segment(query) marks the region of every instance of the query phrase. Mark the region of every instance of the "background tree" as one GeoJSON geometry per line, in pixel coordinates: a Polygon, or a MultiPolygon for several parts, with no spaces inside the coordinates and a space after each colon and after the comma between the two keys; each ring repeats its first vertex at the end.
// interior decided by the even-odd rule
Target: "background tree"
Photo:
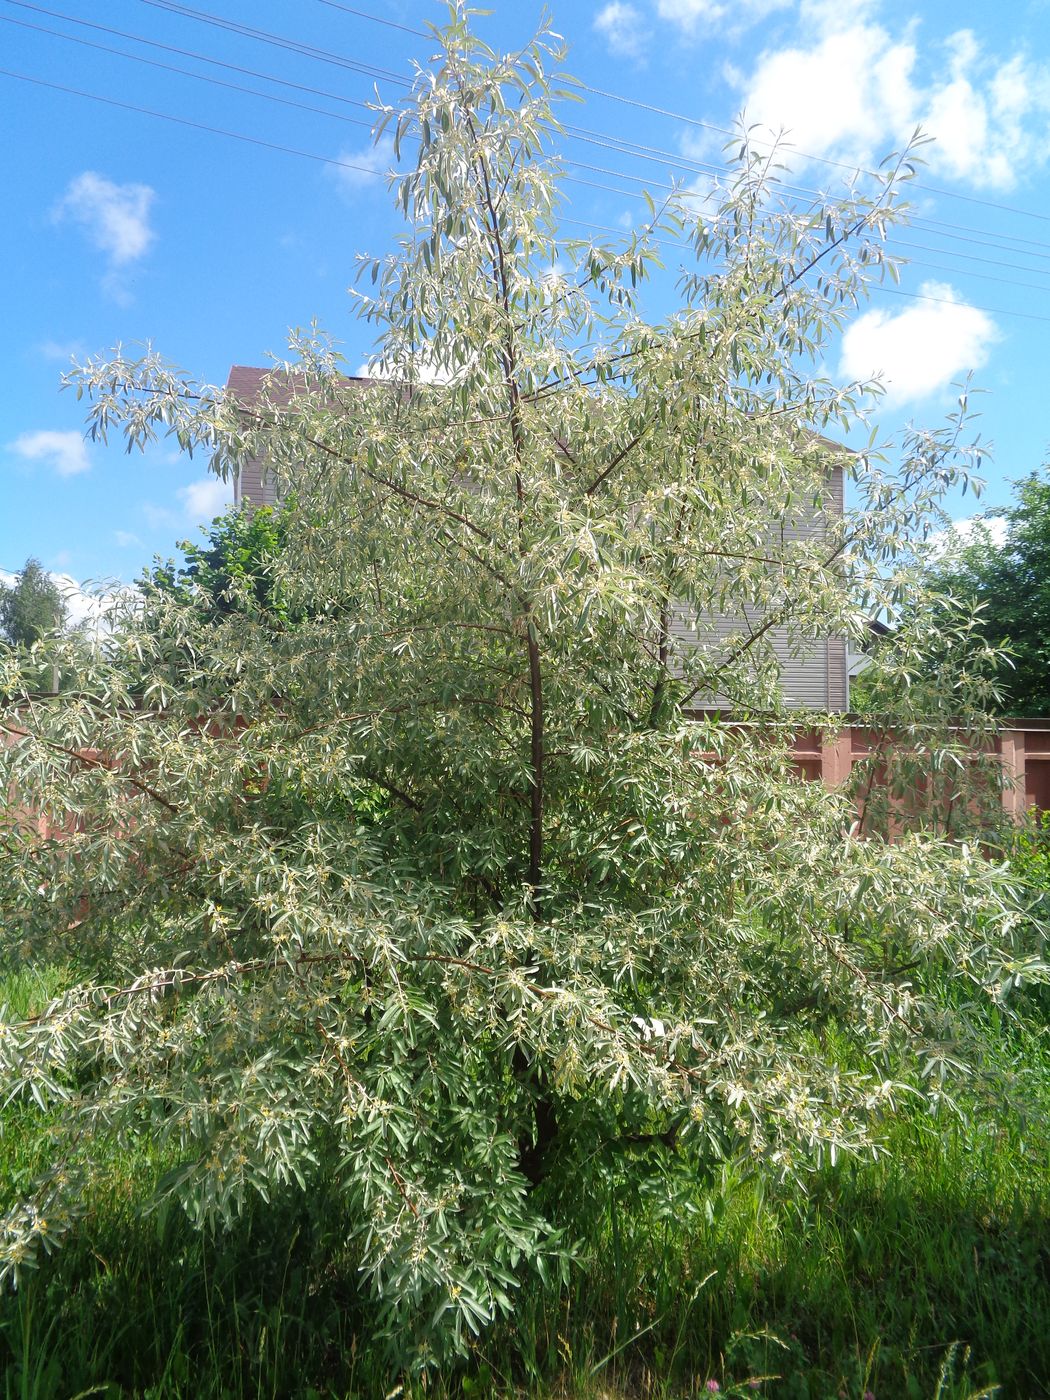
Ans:
{"type": "Polygon", "coordinates": [[[247,1199],[304,1190],[330,1210],[332,1248],[353,1250],[396,1362],[422,1367],[459,1349],[511,1301],[523,1273],[563,1269],[574,1244],[574,1199],[608,1169],[688,1190],[729,1153],[780,1174],[873,1145],[880,1115],[906,1089],[941,1098],[973,1045],[970,994],[949,995],[956,980],[998,1001],[1040,966],[1013,887],[974,850],[917,838],[893,847],[851,840],[848,800],[792,778],[773,632],[790,648],[861,627],[856,597],[880,606],[916,584],[906,549],[971,462],[963,419],[904,440],[898,472],[865,456],[852,464],[861,508],[842,520],[829,504],[829,428],[856,422],[866,387],[814,379],[811,368],[885,256],[883,239],[908,159],[842,199],[799,210],[778,191],[775,159],[743,148],[718,213],[672,203],[621,247],[565,242],[556,234],[557,44],[545,32],[516,56],[491,54],[457,10],[405,108],[379,113],[408,167],[394,184],[407,229],[396,252],[362,267],[374,290],[361,302],[392,380],[352,391],[321,335],[294,339],[295,367],[247,405],[174,372],[155,355],[85,363],[75,381],[92,398],[92,432],[120,425],[134,446],[164,431],[209,452],[220,474],[263,454],[289,505],[273,583],[301,622],[279,630],[265,611],[202,609],[173,592],[159,628],[134,607],[68,696],[18,712],[0,786],[31,794],[68,836],[55,842],[13,829],[0,873],[0,924],[12,952],[75,964],[84,980],[35,1019],[0,1026],[1,1092],[61,1105],[50,1172],[5,1217],[2,1249],[9,1270],[25,1269],[74,1224],[94,1169],[93,1135],[132,1145],[142,1131],[176,1164],[158,1186],[200,1221],[233,1222],[247,1199]],[[696,258],[680,277],[680,310],[662,326],[644,322],[636,294],[663,234],[684,235],[696,258]],[[694,718],[717,695],[770,721],[761,732],[694,718]],[[365,822],[352,797],[366,778],[392,797],[385,820],[365,822]],[[447,383],[419,385],[420,360],[445,367],[447,383]],[[740,619],[729,639],[711,633],[712,614],[740,619]],[[549,274],[568,255],[576,275],[549,274]]]}
{"type": "Polygon", "coordinates": [[[1050,715],[1050,479],[1045,473],[1029,475],[1017,484],[1015,504],[993,514],[1006,520],[1006,536],[1000,544],[981,520],[971,536],[961,543],[953,543],[931,571],[930,587],[975,609],[979,633],[992,646],[1008,648],[1010,664],[1000,669],[998,713],[1028,717],[1050,715]]]}
{"type": "Polygon", "coordinates": [[[11,586],[0,584],[0,637],[10,645],[30,648],[47,635],[63,628],[68,618],[68,608],[60,588],[37,560],[30,557],[11,586]]]}
{"type": "Polygon", "coordinates": [[[274,564],[284,545],[284,526],[280,512],[266,506],[248,510],[231,509],[207,526],[205,543],[182,541],[178,546],[183,554],[183,564],[158,561],[141,575],[137,587],[146,600],[168,598],[199,607],[216,619],[247,608],[271,613],[277,622],[286,619],[287,610],[276,579],[274,564]]]}

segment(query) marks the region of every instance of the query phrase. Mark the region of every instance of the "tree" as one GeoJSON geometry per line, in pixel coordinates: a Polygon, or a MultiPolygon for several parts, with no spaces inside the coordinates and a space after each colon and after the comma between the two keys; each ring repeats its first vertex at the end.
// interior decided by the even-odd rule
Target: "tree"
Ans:
{"type": "Polygon", "coordinates": [[[10,588],[0,583],[0,637],[12,646],[30,648],[46,636],[63,628],[68,618],[68,609],[61,590],[36,559],[30,557],[10,588]]]}
{"type": "Polygon", "coordinates": [[[138,582],[139,592],[147,599],[170,598],[199,607],[215,619],[239,611],[254,609],[272,613],[276,622],[285,618],[287,611],[274,578],[274,562],[284,545],[283,515],[269,506],[247,511],[232,508],[212,521],[206,532],[206,543],[180,542],[185,562],[179,567],[174,561],[158,562],[143,573],[138,582]]]}
{"type": "Polygon", "coordinates": [[[730,1153],[783,1173],[877,1142],[879,1117],[905,1088],[940,1098],[975,1039],[956,979],[1003,1003],[1012,985],[1041,969],[1012,885],[974,850],[917,838],[893,847],[851,840],[847,800],[791,778],[772,632],[801,648],[814,636],[862,627],[855,598],[887,599],[912,585],[907,547],[969,462],[962,421],[905,439],[898,473],[865,455],[851,464],[863,506],[844,521],[826,507],[830,428],[856,422],[865,388],[814,379],[811,367],[884,255],[907,155],[867,188],[801,211],[780,196],[775,160],[743,146],[717,215],[672,201],[620,248],[557,239],[556,44],[546,32],[514,57],[489,53],[457,8],[407,106],[378,116],[409,165],[394,187],[407,227],[398,251],[360,268],[374,290],[360,301],[390,379],[351,393],[329,343],[311,331],[259,401],[243,405],[170,369],[154,354],[85,363],[76,375],[96,434],[121,425],[132,447],[168,430],[226,474],[262,453],[290,503],[274,584],[303,621],[282,630],[252,608],[207,617],[175,590],[147,627],[133,609],[70,696],[20,714],[0,782],[30,793],[70,835],[58,842],[11,830],[0,885],[0,926],[30,955],[75,960],[85,980],[33,1022],[1,1027],[3,1093],[65,1104],[52,1171],[5,1219],[4,1259],[21,1270],[73,1225],[93,1169],[92,1134],[132,1142],[143,1126],[175,1165],[160,1186],[199,1220],[231,1223],[246,1201],[300,1190],[333,1202],[398,1364],[422,1366],[459,1350],[510,1301],[524,1274],[563,1269],[574,1245],[572,1199],[607,1169],[690,1183],[730,1153]],[[695,254],[674,318],[646,325],[636,295],[662,237],[683,235],[695,254]],[[693,713],[717,694],[769,723],[749,732],[693,713]],[[391,800],[383,821],[361,810],[361,782],[379,784],[391,800]],[[729,641],[704,630],[713,612],[741,618],[729,641]],[[421,383],[421,364],[442,366],[440,382],[421,383]],[[816,511],[823,533],[793,528],[816,511]],[[579,276],[550,273],[568,254],[579,276]]]}
{"type": "Polygon", "coordinates": [[[1030,717],[1050,715],[1050,478],[1034,473],[1017,483],[1015,504],[1000,513],[1006,520],[1006,538],[998,545],[986,525],[980,522],[972,537],[951,548],[932,568],[929,587],[976,610],[979,632],[990,645],[1008,649],[1010,665],[1001,668],[999,713],[1030,717]]]}

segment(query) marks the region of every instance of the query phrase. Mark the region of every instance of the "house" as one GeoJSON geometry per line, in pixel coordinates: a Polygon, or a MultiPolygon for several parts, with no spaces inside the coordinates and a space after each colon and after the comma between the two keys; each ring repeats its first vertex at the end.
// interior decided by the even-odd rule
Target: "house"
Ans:
{"type": "MultiPolygon", "coordinates": [[[[251,460],[243,466],[234,483],[234,504],[238,508],[244,505],[274,505],[277,500],[276,484],[267,474],[264,460],[260,458],[251,460]]],[[[273,371],[259,367],[231,366],[225,390],[239,402],[249,406],[258,400],[264,382],[273,371]]],[[[347,377],[347,383],[367,385],[373,381],[366,378],[347,377]]],[[[270,392],[274,392],[271,383],[270,392]]]]}
{"type": "MultiPolygon", "coordinates": [[[[845,637],[817,639],[805,653],[799,656],[790,646],[786,627],[771,628],[770,641],[779,662],[783,692],[788,707],[840,714],[849,709],[849,669],[845,637]]],[[[235,483],[235,505],[272,505],[278,499],[274,482],[268,478],[264,459],[253,459],[244,465],[235,483]]],[[[232,366],[227,382],[226,391],[247,406],[256,401],[269,371],[259,367],[232,366]]],[[[719,615],[704,630],[704,641],[739,634],[742,625],[755,624],[755,618],[742,619],[719,615]]],[[[844,509],[844,472],[841,465],[832,466],[829,497],[830,508],[840,516],[844,509]]],[[[788,538],[799,538],[824,532],[823,518],[815,513],[789,527],[788,538]]],[[[684,642],[698,641],[698,632],[682,609],[672,618],[672,632],[684,642]]],[[[725,709],[727,704],[716,697],[706,708],[725,709]]],[[[370,384],[370,378],[348,378],[348,383],[370,384]]]]}
{"type": "Polygon", "coordinates": [[[850,644],[848,651],[848,674],[851,683],[865,670],[871,665],[872,657],[871,653],[880,639],[891,634],[891,628],[876,618],[868,618],[867,623],[867,635],[861,643],[850,644]]]}

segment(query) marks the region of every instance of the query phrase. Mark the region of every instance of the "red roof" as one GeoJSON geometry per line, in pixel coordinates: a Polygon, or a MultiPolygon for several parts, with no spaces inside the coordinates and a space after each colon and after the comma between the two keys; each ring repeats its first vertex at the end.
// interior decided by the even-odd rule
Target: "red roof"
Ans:
{"type": "MultiPolygon", "coordinates": [[[[246,403],[255,402],[259,398],[264,382],[269,379],[269,393],[277,399],[290,399],[296,387],[297,380],[301,385],[301,377],[294,372],[289,373],[278,369],[233,365],[230,370],[226,386],[227,391],[246,403]],[[281,393],[278,387],[283,380],[289,385],[285,393],[281,393]]],[[[340,376],[344,383],[366,385],[376,382],[370,378],[355,376],[340,376]]]]}

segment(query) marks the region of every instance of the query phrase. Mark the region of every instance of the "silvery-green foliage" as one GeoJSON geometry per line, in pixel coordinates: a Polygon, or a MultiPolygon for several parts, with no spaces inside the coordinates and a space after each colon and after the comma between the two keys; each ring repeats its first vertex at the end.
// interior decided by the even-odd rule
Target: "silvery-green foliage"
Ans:
{"type": "Polygon", "coordinates": [[[868,835],[886,835],[905,828],[920,829],[937,835],[970,838],[993,835],[1003,821],[1003,789],[1007,779],[997,747],[998,728],[993,718],[999,697],[1003,654],[983,637],[973,612],[944,600],[924,599],[922,588],[916,588],[913,610],[873,647],[874,654],[851,698],[869,753],[854,766],[848,782],[858,807],[858,832],[868,835]]]}
{"type": "Polygon", "coordinates": [[[287,492],[286,547],[274,566],[287,615],[261,610],[249,589],[226,616],[174,595],[131,604],[93,656],[57,653],[62,694],[31,694],[6,657],[2,791],[10,795],[0,893],[5,955],[69,963],[81,980],[31,1022],[0,1021],[1,1091],[53,1113],[53,1170],[4,1220],[4,1268],[15,1278],[74,1225],[99,1141],[129,1145],[146,1133],[173,1168],[159,1187],[202,1222],[232,1222],[247,1199],[304,1190],[335,1201],[392,1347],[414,1365],[455,1352],[510,1303],[523,1273],[564,1269],[573,1235],[558,1213],[559,1186],[627,1143],[695,1164],[742,1153],[782,1174],[877,1145],[878,1120],[910,1080],[943,1100],[968,1059],[965,1001],[929,991],[950,977],[998,1000],[1041,966],[1011,882],[973,850],[914,835],[894,846],[852,839],[849,799],[791,779],[776,679],[775,629],[793,646],[863,628],[857,599],[888,606],[909,587],[911,541],[973,459],[960,421],[908,440],[893,471],[873,453],[849,460],[860,506],[841,520],[828,505],[829,433],[856,425],[866,386],[838,386],[813,371],[869,276],[882,274],[908,155],[841,199],[802,210],[780,196],[775,160],[742,143],[716,212],[672,200],[621,248],[557,241],[556,45],[548,34],[510,58],[488,52],[454,10],[433,69],[420,72],[411,104],[379,114],[406,167],[393,186],[407,230],[393,254],[361,266],[361,302],[388,378],[350,387],[327,340],[308,332],[258,401],[246,407],[169,369],[155,354],[87,362],[73,377],[96,434],[124,432],[130,449],[168,432],[226,476],[257,455],[287,492]],[[691,243],[678,312],[661,326],[644,321],[636,295],[669,229],[691,243]],[[761,732],[689,717],[715,696],[772,720],[761,732]],[[742,619],[735,637],[705,640],[704,621],[717,612],[742,619]],[[697,645],[676,641],[673,611],[699,624],[697,645]]]}

